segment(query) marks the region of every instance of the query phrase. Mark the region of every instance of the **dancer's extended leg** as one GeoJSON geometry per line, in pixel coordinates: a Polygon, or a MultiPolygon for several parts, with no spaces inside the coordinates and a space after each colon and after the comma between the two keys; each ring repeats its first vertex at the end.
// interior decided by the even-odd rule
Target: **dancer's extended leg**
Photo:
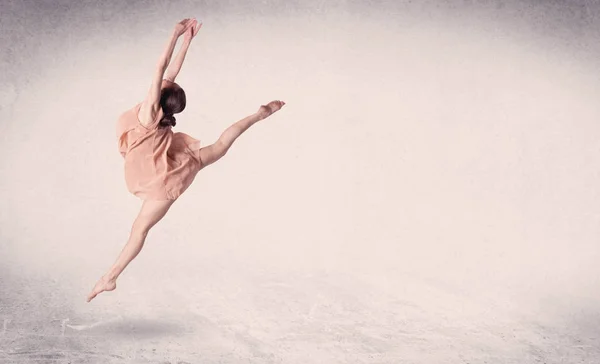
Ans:
{"type": "Polygon", "coordinates": [[[171,206],[174,202],[173,200],[165,201],[155,201],[145,200],[139,213],[132,227],[128,241],[114,264],[102,278],[98,281],[93,289],[87,297],[87,301],[90,301],[100,293],[104,291],[113,291],[116,287],[116,280],[126,267],[140,252],[150,229],[164,217],[171,206]]]}

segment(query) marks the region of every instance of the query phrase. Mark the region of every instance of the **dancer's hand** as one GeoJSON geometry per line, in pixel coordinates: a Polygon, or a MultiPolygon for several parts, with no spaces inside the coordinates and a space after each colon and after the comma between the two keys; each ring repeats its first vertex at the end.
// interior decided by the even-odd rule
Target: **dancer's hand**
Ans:
{"type": "Polygon", "coordinates": [[[195,26],[193,25],[197,24],[197,20],[192,18],[186,18],[181,21],[177,24],[176,25],[174,30],[174,34],[178,37],[184,34],[189,28],[195,26]]]}
{"type": "Polygon", "coordinates": [[[264,119],[268,117],[274,113],[282,108],[285,104],[285,102],[278,100],[274,100],[276,101],[272,101],[265,105],[261,105],[257,113],[259,115],[260,119],[264,119]]]}
{"type": "Polygon", "coordinates": [[[198,20],[194,20],[194,24],[185,31],[184,40],[184,41],[189,42],[197,35],[199,31],[202,26],[202,23],[197,21],[198,20]]]}

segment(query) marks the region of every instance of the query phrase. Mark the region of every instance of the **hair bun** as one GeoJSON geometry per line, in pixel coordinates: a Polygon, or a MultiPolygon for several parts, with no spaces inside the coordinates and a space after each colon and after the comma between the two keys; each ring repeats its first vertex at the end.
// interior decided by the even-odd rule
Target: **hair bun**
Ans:
{"type": "Polygon", "coordinates": [[[160,122],[161,126],[170,126],[174,127],[176,125],[176,121],[175,117],[171,114],[165,114],[161,120],[160,122]]]}

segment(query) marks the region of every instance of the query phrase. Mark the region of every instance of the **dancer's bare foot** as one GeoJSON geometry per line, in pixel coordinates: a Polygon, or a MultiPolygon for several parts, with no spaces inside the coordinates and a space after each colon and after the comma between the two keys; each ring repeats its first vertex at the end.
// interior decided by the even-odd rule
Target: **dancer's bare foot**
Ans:
{"type": "Polygon", "coordinates": [[[87,302],[89,302],[94,298],[100,293],[106,291],[112,291],[116,289],[116,280],[112,279],[109,279],[105,277],[102,277],[96,284],[92,291],[90,293],[87,298],[87,302]]]}
{"type": "Polygon", "coordinates": [[[261,105],[257,113],[259,115],[260,119],[264,119],[268,117],[274,113],[282,108],[285,104],[285,102],[278,100],[274,100],[276,101],[272,101],[265,105],[261,105]]]}

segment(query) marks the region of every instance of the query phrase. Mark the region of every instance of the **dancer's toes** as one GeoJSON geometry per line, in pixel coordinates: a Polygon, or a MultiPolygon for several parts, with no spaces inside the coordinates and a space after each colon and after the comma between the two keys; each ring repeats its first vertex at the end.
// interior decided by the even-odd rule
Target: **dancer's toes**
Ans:
{"type": "Polygon", "coordinates": [[[93,289],[87,297],[87,302],[89,302],[94,298],[100,293],[106,291],[111,291],[115,289],[116,289],[116,282],[117,281],[113,280],[106,279],[103,277],[98,281],[93,289]]]}

